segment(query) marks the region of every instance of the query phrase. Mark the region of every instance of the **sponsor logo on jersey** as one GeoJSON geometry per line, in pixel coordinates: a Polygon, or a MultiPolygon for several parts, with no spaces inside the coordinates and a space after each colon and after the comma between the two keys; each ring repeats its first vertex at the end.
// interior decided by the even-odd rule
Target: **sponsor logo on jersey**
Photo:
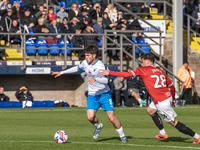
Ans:
{"type": "Polygon", "coordinates": [[[91,74],[91,71],[88,71],[89,74],[91,74]]]}

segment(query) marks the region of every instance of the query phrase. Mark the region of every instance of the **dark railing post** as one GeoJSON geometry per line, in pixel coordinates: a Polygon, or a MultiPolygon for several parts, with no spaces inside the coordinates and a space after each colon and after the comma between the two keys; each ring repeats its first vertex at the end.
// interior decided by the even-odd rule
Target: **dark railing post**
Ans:
{"type": "Polygon", "coordinates": [[[166,5],[165,0],[163,6],[164,4],[163,8],[164,6],[163,10],[164,8],[164,20],[166,20],[166,5]]]}
{"type": "Polygon", "coordinates": [[[66,35],[64,35],[64,65],[63,69],[64,71],[67,67],[67,47],[66,44],[67,46],[66,39],[66,35]]]}
{"type": "Polygon", "coordinates": [[[120,35],[120,71],[123,71],[123,37],[124,36],[120,35]]]}
{"type": "Polygon", "coordinates": [[[159,45],[160,43],[159,48],[159,53],[160,57],[159,55],[159,60],[162,64],[162,33],[160,31],[159,36],[159,45]]]}
{"type": "Polygon", "coordinates": [[[187,54],[190,50],[190,17],[191,16],[187,15],[187,54]]]}
{"type": "Polygon", "coordinates": [[[134,71],[135,69],[135,44],[133,44],[132,47],[133,60],[133,61],[132,64],[133,62],[132,67],[134,71]]]}

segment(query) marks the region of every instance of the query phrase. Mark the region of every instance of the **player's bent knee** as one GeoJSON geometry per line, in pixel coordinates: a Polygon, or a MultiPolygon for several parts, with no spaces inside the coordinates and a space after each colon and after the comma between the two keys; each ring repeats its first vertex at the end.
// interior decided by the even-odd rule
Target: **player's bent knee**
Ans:
{"type": "Polygon", "coordinates": [[[153,108],[148,107],[147,109],[147,113],[150,115],[154,115],[152,114],[156,113],[156,110],[151,109],[153,108]]]}
{"type": "Polygon", "coordinates": [[[90,122],[94,121],[95,116],[89,115],[88,114],[87,118],[90,122]]]}

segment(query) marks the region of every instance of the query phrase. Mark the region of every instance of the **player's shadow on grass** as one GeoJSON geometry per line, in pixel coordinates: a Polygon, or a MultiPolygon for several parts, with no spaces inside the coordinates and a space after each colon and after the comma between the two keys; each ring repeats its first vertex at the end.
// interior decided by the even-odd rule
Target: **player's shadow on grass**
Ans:
{"type": "MultiPolygon", "coordinates": [[[[108,138],[99,140],[96,142],[99,142],[111,140],[117,140],[121,141],[122,140],[118,137],[111,137],[113,138],[108,138]]],[[[130,139],[132,139],[132,136],[127,136],[128,141],[130,139]]]]}
{"type": "MultiPolygon", "coordinates": [[[[174,137],[169,137],[168,139],[164,139],[161,141],[166,142],[170,142],[168,141],[177,142],[184,142],[190,138],[188,138],[174,137]]],[[[185,143],[189,143],[191,142],[187,142],[185,143]]]]}

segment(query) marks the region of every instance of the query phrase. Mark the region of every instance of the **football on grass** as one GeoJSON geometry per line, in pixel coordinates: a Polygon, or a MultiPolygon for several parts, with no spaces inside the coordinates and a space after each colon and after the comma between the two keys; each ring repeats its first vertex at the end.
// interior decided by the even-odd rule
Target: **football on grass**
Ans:
{"type": "Polygon", "coordinates": [[[60,130],[56,132],[54,136],[54,138],[57,144],[58,143],[66,143],[68,139],[68,136],[66,132],[62,130],[60,130]]]}

